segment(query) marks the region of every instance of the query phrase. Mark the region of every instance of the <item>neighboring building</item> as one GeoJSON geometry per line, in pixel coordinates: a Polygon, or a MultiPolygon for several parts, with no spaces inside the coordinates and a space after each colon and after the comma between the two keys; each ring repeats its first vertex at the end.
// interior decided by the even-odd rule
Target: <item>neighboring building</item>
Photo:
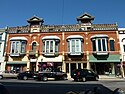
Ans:
{"type": "Polygon", "coordinates": [[[119,67],[121,67],[121,71],[123,72],[123,76],[125,76],[124,73],[125,75],[125,28],[118,28],[119,34],[119,38],[120,46],[121,50],[120,48],[121,54],[121,59],[120,57],[121,61],[121,64],[119,64],[119,67]]]}
{"type": "Polygon", "coordinates": [[[5,29],[0,29],[0,71],[4,71],[5,69],[4,59],[4,55],[6,44],[7,34],[5,29]]]}
{"type": "Polygon", "coordinates": [[[78,17],[77,18],[78,23],[74,25],[45,25],[43,24],[44,20],[41,18],[35,16],[27,20],[29,24],[29,25],[25,26],[15,27],[9,27],[7,31],[9,35],[8,34],[8,39],[6,53],[6,69],[9,70],[23,71],[27,70],[31,70],[35,71],[49,69],[56,68],[60,68],[60,70],[66,71],[69,76],[70,76],[72,71],[75,69],[81,69],[85,68],[92,69],[101,75],[106,75],[110,74],[115,75],[117,70],[117,66],[120,62],[120,49],[118,35],[118,28],[117,24],[93,24],[94,17],[86,13],[84,13],[84,14],[78,17]]]}

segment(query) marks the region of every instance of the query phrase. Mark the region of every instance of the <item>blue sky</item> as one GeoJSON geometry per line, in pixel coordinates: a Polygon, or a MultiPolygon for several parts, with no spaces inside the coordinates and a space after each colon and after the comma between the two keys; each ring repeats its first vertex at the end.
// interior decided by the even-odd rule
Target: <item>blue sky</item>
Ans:
{"type": "Polygon", "coordinates": [[[95,20],[92,22],[96,24],[111,23],[118,23],[119,27],[125,27],[125,0],[0,0],[0,28],[3,28],[7,26],[24,26],[28,24],[27,21],[27,19],[31,18],[32,16],[36,15],[39,17],[44,19],[44,24],[49,25],[71,24],[75,24],[77,23],[76,18],[85,12],[89,13],[90,14],[95,17],[95,20]]]}

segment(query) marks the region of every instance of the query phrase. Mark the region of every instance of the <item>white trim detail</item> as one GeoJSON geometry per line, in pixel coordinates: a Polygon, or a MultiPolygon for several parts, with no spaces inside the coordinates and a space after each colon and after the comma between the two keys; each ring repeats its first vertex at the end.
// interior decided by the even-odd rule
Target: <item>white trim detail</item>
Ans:
{"type": "Polygon", "coordinates": [[[52,57],[54,58],[50,57],[42,57],[42,61],[40,62],[62,62],[62,56],[61,55],[57,57],[52,57]]]}
{"type": "Polygon", "coordinates": [[[57,36],[46,36],[42,38],[42,40],[49,39],[56,39],[60,40],[61,39],[57,36]]]}
{"type": "Polygon", "coordinates": [[[108,35],[99,34],[91,36],[91,38],[99,38],[108,37],[108,35]]]}
{"type": "Polygon", "coordinates": [[[68,39],[73,39],[71,38],[79,39],[77,38],[81,39],[82,37],[82,39],[84,38],[80,35],[71,35],[66,38],[68,39]]]}
{"type": "Polygon", "coordinates": [[[12,40],[26,40],[27,42],[28,39],[24,37],[13,37],[9,39],[12,40]]]}

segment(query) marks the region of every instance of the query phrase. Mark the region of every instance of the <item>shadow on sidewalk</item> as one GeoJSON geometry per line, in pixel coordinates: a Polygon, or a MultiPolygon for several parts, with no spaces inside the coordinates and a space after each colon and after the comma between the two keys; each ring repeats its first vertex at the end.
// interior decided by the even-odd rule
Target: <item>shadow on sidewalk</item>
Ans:
{"type": "MultiPolygon", "coordinates": [[[[74,94],[79,94],[80,93],[80,94],[113,94],[113,91],[108,88],[100,84],[84,84],[81,89],[79,90],[76,89],[76,90],[72,90],[68,92],[76,92],[76,93],[74,93],[74,94]],[[96,93],[85,93],[85,92],[96,92],[96,93]]],[[[67,92],[67,93],[64,94],[70,94],[70,93],[67,92]]],[[[76,86],[78,86],[76,85],[76,86]]],[[[71,94],[73,94],[71,93],[71,94]]]]}
{"type": "Polygon", "coordinates": [[[8,90],[4,87],[4,85],[0,83],[0,94],[9,94],[8,90]]]}

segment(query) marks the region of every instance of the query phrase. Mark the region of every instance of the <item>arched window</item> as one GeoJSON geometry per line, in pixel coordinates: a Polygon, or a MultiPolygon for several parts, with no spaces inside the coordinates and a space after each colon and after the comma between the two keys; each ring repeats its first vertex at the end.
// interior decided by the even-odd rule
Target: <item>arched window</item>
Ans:
{"type": "Polygon", "coordinates": [[[123,38],[122,41],[123,48],[123,52],[125,52],[125,38],[123,38]]]}
{"type": "Polygon", "coordinates": [[[110,40],[110,51],[115,51],[115,45],[114,47],[115,41],[114,40],[110,40]]]}
{"type": "Polygon", "coordinates": [[[32,45],[32,51],[36,51],[36,42],[33,42],[32,45]]]}

